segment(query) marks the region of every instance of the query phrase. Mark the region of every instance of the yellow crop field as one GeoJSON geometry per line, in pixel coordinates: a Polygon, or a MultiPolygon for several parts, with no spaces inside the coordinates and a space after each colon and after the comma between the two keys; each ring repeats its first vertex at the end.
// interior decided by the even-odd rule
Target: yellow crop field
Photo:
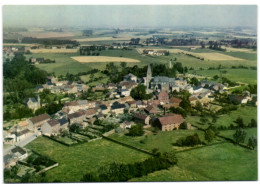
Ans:
{"type": "Polygon", "coordinates": [[[241,48],[236,48],[228,47],[224,47],[227,51],[228,52],[241,52],[252,53],[256,54],[257,52],[251,49],[241,48]]]}
{"type": "Polygon", "coordinates": [[[77,53],[78,49],[30,49],[30,52],[35,53],[77,53]]]}
{"type": "Polygon", "coordinates": [[[141,62],[138,60],[129,58],[119,57],[115,57],[99,56],[78,56],[76,57],[70,57],[73,59],[79,62],[84,63],[93,63],[110,62],[125,62],[134,63],[141,62]]]}

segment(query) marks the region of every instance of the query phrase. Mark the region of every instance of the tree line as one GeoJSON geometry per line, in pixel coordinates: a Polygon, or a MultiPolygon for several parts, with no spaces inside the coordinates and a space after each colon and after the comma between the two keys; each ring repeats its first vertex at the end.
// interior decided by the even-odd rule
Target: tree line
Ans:
{"type": "Polygon", "coordinates": [[[99,168],[97,172],[88,173],[84,175],[84,177],[80,180],[83,182],[118,182],[127,181],[132,178],[144,176],[155,171],[161,170],[163,169],[167,169],[172,166],[177,164],[177,158],[174,152],[166,152],[162,154],[159,152],[157,152],[155,157],[151,157],[141,162],[131,163],[133,164],[127,164],[119,163],[115,162],[103,167],[99,168]]]}

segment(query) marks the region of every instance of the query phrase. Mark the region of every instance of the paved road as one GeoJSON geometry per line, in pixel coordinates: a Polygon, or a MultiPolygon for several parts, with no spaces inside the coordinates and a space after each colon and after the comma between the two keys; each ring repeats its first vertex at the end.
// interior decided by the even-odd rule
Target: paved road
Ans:
{"type": "Polygon", "coordinates": [[[9,147],[5,149],[3,149],[3,154],[4,156],[10,152],[14,147],[15,149],[15,145],[18,146],[23,147],[34,140],[35,139],[37,138],[37,133],[31,133],[29,136],[19,142],[16,143],[10,147],[9,147]]]}

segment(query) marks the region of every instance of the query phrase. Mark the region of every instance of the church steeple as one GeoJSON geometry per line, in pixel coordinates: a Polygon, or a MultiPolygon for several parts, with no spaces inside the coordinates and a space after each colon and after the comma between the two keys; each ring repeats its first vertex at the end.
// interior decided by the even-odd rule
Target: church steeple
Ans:
{"type": "Polygon", "coordinates": [[[147,90],[149,87],[150,81],[152,78],[152,74],[150,64],[149,64],[147,69],[146,82],[146,86],[147,90]]]}

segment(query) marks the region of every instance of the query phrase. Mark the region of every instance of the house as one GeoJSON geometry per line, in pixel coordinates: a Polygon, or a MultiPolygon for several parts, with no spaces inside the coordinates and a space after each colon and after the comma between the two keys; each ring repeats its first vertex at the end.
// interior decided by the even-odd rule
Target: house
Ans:
{"type": "Polygon", "coordinates": [[[11,150],[11,153],[15,155],[18,159],[18,160],[22,160],[28,157],[28,155],[25,149],[22,148],[18,146],[14,148],[11,150]]]}
{"type": "Polygon", "coordinates": [[[157,97],[160,103],[165,104],[169,102],[169,97],[168,93],[164,92],[166,91],[161,91],[158,95],[157,97]]]}
{"type": "Polygon", "coordinates": [[[136,100],[136,105],[138,109],[143,109],[147,107],[147,104],[140,100],[138,100],[137,102],[136,100]]]}
{"type": "Polygon", "coordinates": [[[120,126],[121,128],[126,129],[130,129],[131,127],[134,123],[135,122],[130,122],[126,121],[120,124],[120,126]]]}
{"type": "Polygon", "coordinates": [[[44,88],[42,85],[40,85],[36,87],[37,92],[42,92],[44,88]]]}
{"type": "Polygon", "coordinates": [[[120,104],[120,103],[116,101],[116,102],[113,103],[111,107],[111,112],[117,114],[115,115],[119,114],[123,114],[124,112],[125,106],[126,108],[125,104],[120,104]]]}
{"type": "Polygon", "coordinates": [[[20,141],[27,137],[30,133],[30,130],[26,129],[18,132],[14,132],[14,134],[16,138],[16,142],[20,141]]]}
{"type": "Polygon", "coordinates": [[[26,121],[21,121],[23,122],[19,122],[16,128],[17,128],[17,132],[20,132],[21,131],[29,128],[29,123],[26,121]]]}
{"type": "Polygon", "coordinates": [[[86,118],[91,118],[97,114],[97,110],[93,108],[91,109],[86,110],[85,114],[86,116],[86,118]]]}
{"type": "Polygon", "coordinates": [[[148,105],[150,106],[148,106],[144,109],[146,113],[147,112],[149,114],[156,114],[160,111],[159,110],[157,106],[148,105]]]}
{"type": "Polygon", "coordinates": [[[124,81],[135,82],[137,82],[137,76],[136,76],[131,73],[129,73],[129,74],[124,76],[124,81]]]}
{"type": "Polygon", "coordinates": [[[29,98],[25,100],[25,103],[28,107],[29,108],[33,110],[35,110],[41,107],[40,101],[40,97],[38,95],[37,100],[34,98],[29,98]]]}
{"type": "Polygon", "coordinates": [[[107,85],[107,89],[111,90],[112,89],[117,89],[117,85],[113,83],[108,83],[107,85]]]}
{"type": "Polygon", "coordinates": [[[246,104],[250,99],[251,101],[251,98],[247,96],[237,95],[230,95],[229,98],[230,101],[234,103],[241,104],[246,104]]]}
{"type": "Polygon", "coordinates": [[[137,108],[137,104],[135,100],[131,101],[128,101],[126,102],[129,106],[130,109],[134,109],[137,108]]]}
{"type": "Polygon", "coordinates": [[[174,97],[171,97],[169,100],[169,104],[173,104],[175,107],[179,107],[179,103],[180,104],[182,100],[178,98],[174,97]]]}
{"type": "Polygon", "coordinates": [[[130,96],[130,90],[128,89],[122,89],[120,92],[121,97],[122,96],[126,96],[124,97],[129,96],[130,96]]]}
{"type": "Polygon", "coordinates": [[[4,158],[4,167],[6,168],[10,168],[16,165],[17,161],[19,160],[18,157],[13,154],[10,153],[10,154],[5,155],[4,158]]]}
{"type": "Polygon", "coordinates": [[[184,122],[184,120],[182,116],[183,115],[176,114],[175,115],[171,115],[160,117],[157,119],[157,123],[159,123],[159,128],[163,131],[170,131],[174,129],[179,129],[180,124],[184,122]]]}
{"type": "Polygon", "coordinates": [[[128,96],[118,99],[118,102],[121,103],[126,103],[128,101],[133,101],[134,100],[131,96],[128,96]]]}
{"type": "Polygon", "coordinates": [[[50,120],[49,120],[42,125],[41,128],[42,134],[45,135],[49,136],[54,135],[58,135],[58,134],[60,130],[60,122],[56,119],[52,119],[50,120]]]}
{"type": "Polygon", "coordinates": [[[198,101],[198,98],[194,97],[196,96],[193,96],[189,97],[189,99],[191,106],[195,106],[197,101],[198,101]]]}
{"type": "Polygon", "coordinates": [[[103,104],[99,106],[100,110],[101,113],[107,115],[109,113],[109,109],[108,108],[105,104],[103,104]]]}
{"type": "Polygon", "coordinates": [[[147,125],[149,125],[150,120],[150,116],[149,116],[145,114],[142,114],[139,113],[135,114],[134,118],[136,123],[141,123],[147,125]]]}
{"type": "Polygon", "coordinates": [[[156,106],[160,105],[160,101],[158,100],[149,100],[147,104],[149,105],[156,106]]]}
{"type": "Polygon", "coordinates": [[[67,130],[69,125],[69,120],[68,122],[67,118],[63,117],[64,118],[58,119],[58,120],[60,124],[60,129],[63,130],[67,130]]]}
{"type": "Polygon", "coordinates": [[[27,120],[29,124],[29,128],[30,130],[34,130],[41,127],[41,125],[48,121],[48,119],[49,121],[51,117],[47,114],[43,114],[36,116],[27,120]]]}
{"type": "Polygon", "coordinates": [[[69,124],[71,125],[75,123],[83,122],[84,119],[85,121],[86,116],[85,111],[81,110],[82,111],[78,111],[74,113],[70,114],[68,114],[69,124]]]}
{"type": "Polygon", "coordinates": [[[77,93],[78,90],[76,86],[72,85],[68,85],[64,86],[64,92],[71,93],[77,93]]]}

